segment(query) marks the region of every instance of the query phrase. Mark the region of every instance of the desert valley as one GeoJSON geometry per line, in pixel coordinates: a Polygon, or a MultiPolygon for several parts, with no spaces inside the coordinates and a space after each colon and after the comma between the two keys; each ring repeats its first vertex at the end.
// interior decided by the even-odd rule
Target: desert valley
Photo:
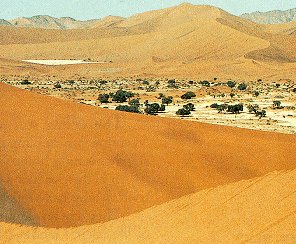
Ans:
{"type": "Polygon", "coordinates": [[[281,12],[245,14],[237,17],[217,7],[184,3],[177,6],[137,14],[127,18],[114,16],[86,21],[78,21],[72,18],[53,18],[49,16],[39,16],[0,21],[0,100],[1,104],[0,137],[0,243],[243,243],[296,243],[296,35],[296,16],[293,11],[281,12]]]}

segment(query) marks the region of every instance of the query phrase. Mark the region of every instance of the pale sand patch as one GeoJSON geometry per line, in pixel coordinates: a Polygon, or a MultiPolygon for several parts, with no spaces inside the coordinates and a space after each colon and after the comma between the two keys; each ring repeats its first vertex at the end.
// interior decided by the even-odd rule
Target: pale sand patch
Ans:
{"type": "Polygon", "coordinates": [[[107,63],[105,62],[94,62],[82,60],[22,60],[23,62],[27,62],[37,64],[48,65],[53,66],[62,65],[66,65],[83,64],[94,64],[107,63]]]}

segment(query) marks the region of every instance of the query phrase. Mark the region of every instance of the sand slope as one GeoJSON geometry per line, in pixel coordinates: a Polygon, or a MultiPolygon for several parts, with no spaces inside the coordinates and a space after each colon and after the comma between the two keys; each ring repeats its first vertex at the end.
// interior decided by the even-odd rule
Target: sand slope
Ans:
{"type": "Polygon", "coordinates": [[[113,243],[295,243],[296,239],[296,170],[285,172],[274,172],[262,177],[205,190],[164,204],[124,218],[102,224],[75,228],[58,230],[52,229],[32,228],[1,223],[0,228],[3,243],[113,243]]]}
{"type": "Polygon", "coordinates": [[[210,187],[260,176],[274,170],[292,169],[296,167],[296,136],[255,131],[140,115],[102,109],[39,95],[0,84],[0,117],[0,136],[1,140],[0,157],[0,179],[8,194],[13,198],[42,226],[55,227],[66,227],[97,223],[115,219],[176,198],[210,187]]]}
{"type": "MultiPolygon", "coordinates": [[[[120,75],[150,73],[156,76],[165,75],[193,76],[197,74],[206,77],[220,76],[225,77],[234,76],[258,78],[265,76],[277,76],[280,72],[280,78],[293,76],[295,69],[296,51],[291,47],[296,45],[295,40],[292,35],[271,31],[264,25],[259,25],[252,22],[232,15],[220,9],[209,6],[183,4],[175,7],[139,14],[126,19],[113,18],[111,17],[103,20],[94,28],[78,30],[47,30],[20,28],[16,30],[11,27],[0,27],[0,34],[3,33],[3,37],[0,41],[0,57],[8,59],[24,60],[31,59],[89,59],[100,61],[110,61],[114,63],[108,67],[116,68],[115,74],[120,75]],[[253,60],[264,63],[254,64],[253,60]],[[241,70],[239,75],[237,70],[241,70]]],[[[96,75],[109,74],[108,69],[104,71],[105,66],[89,66],[87,72],[81,74],[96,75]]],[[[55,69],[56,73],[60,76],[64,74],[75,74],[77,69],[73,67],[65,70],[55,69]]]]}

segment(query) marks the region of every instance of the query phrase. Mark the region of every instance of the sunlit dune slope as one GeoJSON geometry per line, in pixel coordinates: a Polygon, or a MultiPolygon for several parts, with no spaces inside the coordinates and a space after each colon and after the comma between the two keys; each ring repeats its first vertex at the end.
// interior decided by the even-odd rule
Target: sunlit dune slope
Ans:
{"type": "Polygon", "coordinates": [[[33,228],[4,223],[0,223],[0,231],[4,243],[78,243],[296,243],[296,197],[295,193],[296,183],[296,170],[287,172],[274,172],[262,177],[205,190],[146,210],[127,217],[101,224],[68,229],[53,229],[33,228]]]}
{"type": "Polygon", "coordinates": [[[123,112],[107,110],[35,94],[2,84],[0,86],[0,117],[0,136],[1,140],[0,155],[0,179],[7,194],[18,202],[36,222],[48,227],[65,227],[96,223],[118,218],[199,190],[227,183],[259,176],[275,170],[292,169],[296,168],[296,135],[289,135],[263,132],[148,116],[131,114],[123,112]]]}
{"type": "MultiPolygon", "coordinates": [[[[184,4],[176,7],[146,13],[134,16],[128,19],[121,21],[116,28],[106,29],[99,29],[99,31],[112,31],[124,29],[129,31],[129,34],[103,38],[95,37],[92,33],[97,32],[97,29],[67,31],[55,32],[58,37],[70,37],[67,42],[61,42],[57,40],[56,42],[36,44],[5,45],[0,47],[2,57],[21,60],[32,59],[61,59],[76,58],[83,59],[88,58],[106,60],[111,60],[115,62],[137,62],[150,61],[153,57],[168,62],[194,62],[208,60],[216,60],[232,61],[236,59],[243,58],[246,53],[259,49],[265,48],[269,46],[269,42],[260,38],[248,35],[218,22],[217,18],[221,17],[221,13],[228,14],[221,10],[210,6],[196,6],[188,4],[184,4]],[[84,31],[85,39],[77,39],[77,35],[82,35],[77,31],[84,31]],[[88,40],[88,35],[92,36],[94,40],[88,40]],[[73,38],[66,34],[73,33],[73,38]]],[[[47,29],[44,33],[49,33],[47,29]]]]}
{"type": "MultiPolygon", "coordinates": [[[[292,35],[288,35],[275,30],[271,31],[272,27],[256,24],[250,21],[232,15],[215,7],[200,5],[182,4],[175,7],[143,13],[125,19],[117,17],[109,17],[100,21],[93,28],[70,30],[49,30],[26,28],[0,27],[0,31],[3,35],[0,41],[0,57],[8,59],[22,60],[35,59],[90,59],[98,61],[111,61],[110,67],[114,69],[99,67],[88,65],[88,71],[81,69],[79,74],[93,76],[105,74],[110,75],[120,75],[151,74],[155,76],[160,75],[198,76],[209,77],[218,76],[223,77],[238,76],[236,71],[241,70],[239,77],[256,78],[266,76],[276,77],[279,73],[281,78],[294,77],[296,54],[295,48],[296,42],[292,35]],[[261,62],[257,66],[255,62],[261,62]]],[[[55,68],[52,71],[61,76],[63,74],[71,76],[76,70],[55,68]]],[[[23,74],[27,68],[21,70],[23,74]]]]}

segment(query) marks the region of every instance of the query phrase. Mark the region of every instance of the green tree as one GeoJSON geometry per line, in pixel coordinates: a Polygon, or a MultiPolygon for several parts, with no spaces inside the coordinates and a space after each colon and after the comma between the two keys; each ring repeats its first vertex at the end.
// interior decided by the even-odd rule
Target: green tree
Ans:
{"type": "Polygon", "coordinates": [[[116,107],[116,110],[121,111],[129,112],[134,113],[140,113],[139,107],[138,106],[130,105],[132,106],[124,105],[120,105],[116,107]]]}
{"type": "Polygon", "coordinates": [[[281,109],[282,108],[281,103],[281,101],[273,101],[273,107],[277,109],[281,109]]]}
{"type": "Polygon", "coordinates": [[[187,92],[181,96],[181,99],[190,99],[197,96],[196,95],[194,92],[190,91],[188,92],[187,92]]]}
{"type": "Polygon", "coordinates": [[[190,103],[183,105],[183,108],[190,111],[194,111],[195,109],[195,108],[194,104],[190,103]]]}
{"type": "Polygon", "coordinates": [[[176,113],[176,115],[183,116],[189,115],[192,113],[190,111],[184,108],[179,109],[176,113]]]}
{"type": "Polygon", "coordinates": [[[162,104],[164,104],[168,105],[172,103],[173,101],[173,97],[172,96],[168,96],[168,97],[163,96],[162,99],[162,104]]]}
{"type": "Polygon", "coordinates": [[[227,83],[226,83],[228,87],[233,88],[236,86],[236,82],[231,81],[227,81],[227,83]]]}
{"type": "Polygon", "coordinates": [[[109,101],[109,96],[110,98],[109,94],[100,94],[98,98],[98,100],[102,103],[108,103],[109,101]]]}
{"type": "Polygon", "coordinates": [[[241,83],[240,85],[239,83],[238,89],[241,90],[246,90],[247,89],[247,85],[245,83],[241,83]]]}
{"type": "Polygon", "coordinates": [[[135,98],[136,99],[132,99],[130,102],[129,100],[129,105],[133,105],[139,107],[140,105],[140,98],[135,98]]]}

